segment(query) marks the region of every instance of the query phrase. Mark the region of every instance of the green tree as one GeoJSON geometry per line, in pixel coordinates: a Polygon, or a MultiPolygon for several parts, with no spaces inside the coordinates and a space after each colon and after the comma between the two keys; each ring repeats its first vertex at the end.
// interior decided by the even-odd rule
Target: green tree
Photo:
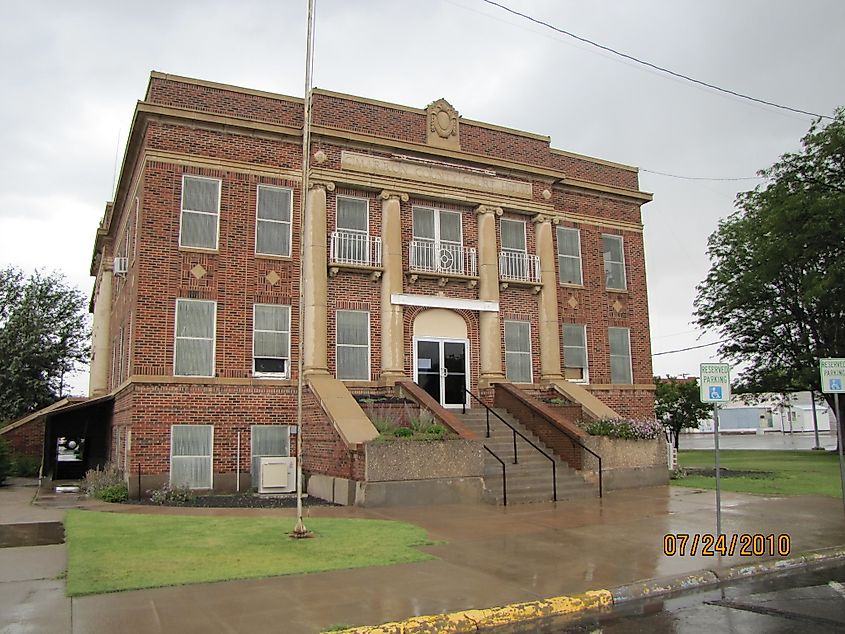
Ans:
{"type": "Polygon", "coordinates": [[[685,428],[698,428],[700,420],[706,418],[712,411],[712,405],[700,401],[698,380],[694,379],[665,379],[655,378],[655,411],[656,417],[671,433],[674,446],[678,450],[680,432],[685,428]]]}
{"type": "Polygon", "coordinates": [[[759,173],[767,179],[762,185],[737,197],[735,213],[724,220],[709,238],[708,249],[712,268],[699,286],[695,304],[697,324],[719,332],[723,341],[719,351],[727,359],[745,364],[740,380],[749,390],[778,392],[790,389],[820,389],[818,359],[822,357],[845,357],[845,109],[839,108],[829,124],[815,122],[802,140],[802,151],[784,154],[773,166],[759,173]]]}
{"type": "Polygon", "coordinates": [[[63,395],[66,378],[87,361],[89,356],[89,331],[86,299],[82,292],[69,286],[62,273],[54,272],[47,275],[37,272],[27,277],[17,267],[0,268],[0,360],[0,425],[51,403],[63,395]]]}

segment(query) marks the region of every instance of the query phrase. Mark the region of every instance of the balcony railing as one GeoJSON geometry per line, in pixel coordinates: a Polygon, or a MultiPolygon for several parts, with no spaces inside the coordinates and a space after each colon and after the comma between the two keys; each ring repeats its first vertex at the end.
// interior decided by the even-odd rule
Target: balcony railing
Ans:
{"type": "Polygon", "coordinates": [[[330,264],[337,265],[354,265],[374,267],[380,267],[382,262],[382,245],[380,237],[366,234],[340,231],[336,231],[331,234],[330,247],[330,264]]]}
{"type": "Polygon", "coordinates": [[[465,247],[459,244],[421,240],[414,240],[410,242],[409,253],[409,260],[410,270],[414,272],[437,274],[471,276],[477,276],[477,266],[476,249],[465,247]]]}
{"type": "Polygon", "coordinates": [[[541,284],[540,261],[538,256],[516,251],[501,251],[499,257],[499,271],[500,279],[511,282],[523,282],[537,285],[541,284]]]}

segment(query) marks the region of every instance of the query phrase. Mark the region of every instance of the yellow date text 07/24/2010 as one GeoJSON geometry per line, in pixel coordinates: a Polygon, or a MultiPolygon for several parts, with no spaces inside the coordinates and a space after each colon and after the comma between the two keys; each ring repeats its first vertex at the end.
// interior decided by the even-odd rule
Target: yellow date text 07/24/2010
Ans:
{"type": "Polygon", "coordinates": [[[722,534],[678,533],[665,535],[663,541],[663,551],[665,556],[732,556],[737,555],[742,557],[761,556],[789,556],[791,548],[791,540],[789,534],[736,534],[730,535],[722,534]]]}

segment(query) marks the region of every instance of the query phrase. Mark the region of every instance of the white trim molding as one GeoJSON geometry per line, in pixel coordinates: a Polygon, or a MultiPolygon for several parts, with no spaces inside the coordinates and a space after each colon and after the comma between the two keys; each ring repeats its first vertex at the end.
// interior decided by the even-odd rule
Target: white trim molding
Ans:
{"type": "Polygon", "coordinates": [[[466,310],[482,312],[499,312],[499,302],[492,301],[465,299],[426,295],[417,295],[395,293],[391,295],[391,303],[395,305],[401,305],[443,308],[457,310],[466,310]]]}

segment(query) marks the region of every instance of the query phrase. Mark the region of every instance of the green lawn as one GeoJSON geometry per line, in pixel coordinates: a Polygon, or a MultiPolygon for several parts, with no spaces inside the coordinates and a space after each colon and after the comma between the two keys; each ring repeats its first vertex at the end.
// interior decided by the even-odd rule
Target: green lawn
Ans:
{"type": "MultiPolygon", "coordinates": [[[[841,490],[838,454],[826,452],[802,451],[720,450],[720,464],[723,469],[763,472],[755,475],[720,478],[723,490],[749,493],[783,495],[819,495],[840,497],[841,490]]],[[[683,468],[714,468],[714,451],[683,450],[678,452],[679,466],[683,468]]],[[[711,489],[715,488],[715,477],[691,475],[672,481],[672,485],[711,489]]]]}
{"type": "Polygon", "coordinates": [[[312,518],[306,521],[307,528],[315,533],[315,538],[295,540],[287,537],[295,522],[292,518],[250,518],[141,515],[70,510],[65,521],[69,557],[66,593],[71,596],[172,585],[294,574],[422,561],[434,558],[414,547],[431,543],[423,529],[406,523],[376,520],[312,518]]]}

